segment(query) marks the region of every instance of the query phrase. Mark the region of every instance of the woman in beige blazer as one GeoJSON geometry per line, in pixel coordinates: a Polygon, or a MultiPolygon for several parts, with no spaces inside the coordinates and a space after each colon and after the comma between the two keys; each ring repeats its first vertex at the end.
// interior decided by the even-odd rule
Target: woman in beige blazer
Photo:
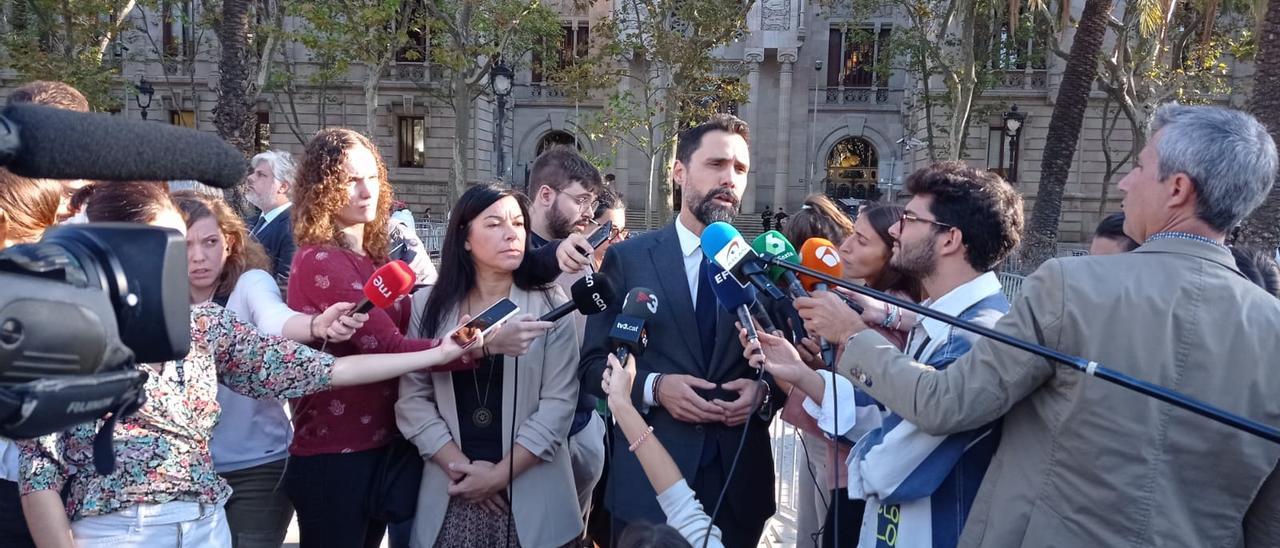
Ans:
{"type": "Polygon", "coordinates": [[[400,431],[417,447],[425,462],[412,538],[412,546],[563,546],[579,538],[582,529],[566,440],[578,394],[577,368],[579,345],[571,316],[554,323],[533,320],[568,299],[558,286],[535,287],[516,271],[525,250],[527,210],[522,196],[494,185],[479,185],[462,194],[447,229],[438,284],[415,295],[412,329],[445,337],[462,315],[475,315],[505,297],[519,305],[522,316],[499,329],[485,346],[491,354],[474,356],[476,368],[450,373],[419,373],[403,376],[396,411],[400,431]]]}

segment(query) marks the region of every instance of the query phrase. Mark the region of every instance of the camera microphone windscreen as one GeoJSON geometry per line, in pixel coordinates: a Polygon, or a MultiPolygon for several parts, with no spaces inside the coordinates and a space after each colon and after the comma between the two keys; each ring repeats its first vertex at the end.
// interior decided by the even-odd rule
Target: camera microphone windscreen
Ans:
{"type": "Polygon", "coordinates": [[[243,154],[215,135],[173,125],[127,120],[106,114],[77,112],[30,104],[11,104],[0,111],[0,165],[14,173],[25,177],[68,180],[83,179],[118,181],[140,181],[195,180],[219,188],[232,188],[243,182],[249,166],[243,154]]]}
{"type": "Polygon", "coordinates": [[[401,297],[409,293],[416,282],[416,276],[412,269],[403,261],[396,260],[387,263],[377,269],[363,287],[364,297],[353,312],[358,313],[367,313],[373,308],[388,308],[401,297]]]}
{"type": "Polygon", "coordinates": [[[605,311],[613,304],[616,298],[608,277],[600,272],[590,273],[576,281],[571,287],[571,299],[540,317],[540,321],[556,321],[576,310],[584,315],[594,315],[605,311]]]}
{"type": "MultiPolygon", "coordinates": [[[[843,267],[838,253],[834,244],[829,240],[822,238],[810,238],[802,245],[800,253],[800,262],[804,266],[836,278],[841,278],[843,274],[843,267]]],[[[799,278],[806,290],[811,291],[825,289],[827,284],[820,279],[800,273],[799,278]]]]}

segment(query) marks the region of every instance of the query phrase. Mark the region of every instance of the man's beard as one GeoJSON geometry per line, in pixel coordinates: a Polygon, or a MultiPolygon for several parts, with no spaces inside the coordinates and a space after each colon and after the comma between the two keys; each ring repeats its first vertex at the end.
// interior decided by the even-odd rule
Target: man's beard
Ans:
{"type": "Polygon", "coordinates": [[[739,212],[739,201],[731,190],[721,187],[717,187],[701,197],[691,211],[697,220],[705,225],[720,221],[731,222],[739,212]],[[719,197],[723,197],[732,201],[733,206],[723,206],[716,204],[713,200],[719,197]]]}
{"type": "Polygon", "coordinates": [[[565,215],[556,207],[553,207],[548,210],[547,223],[549,234],[551,240],[558,240],[566,238],[575,231],[575,222],[579,220],[571,218],[565,215]]]}
{"type": "Polygon", "coordinates": [[[929,238],[916,245],[908,245],[899,240],[898,250],[891,259],[890,265],[899,270],[903,274],[918,280],[926,278],[935,272],[937,260],[934,238],[929,238]]]}

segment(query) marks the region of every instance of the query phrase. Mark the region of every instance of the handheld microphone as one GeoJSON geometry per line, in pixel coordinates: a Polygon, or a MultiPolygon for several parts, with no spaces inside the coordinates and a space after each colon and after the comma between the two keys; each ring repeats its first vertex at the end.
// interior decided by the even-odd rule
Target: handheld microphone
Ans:
{"type": "Polygon", "coordinates": [[[752,321],[751,306],[757,303],[757,291],[752,285],[743,285],[729,273],[716,264],[709,264],[707,272],[707,278],[702,283],[709,283],[719,304],[725,309],[736,313],[738,320],[747,331],[748,339],[752,341],[758,340],[758,334],[752,321]]]}
{"type": "Polygon", "coordinates": [[[616,299],[611,283],[606,275],[597,272],[588,274],[574,283],[571,287],[571,300],[564,303],[540,317],[538,321],[556,321],[577,310],[584,315],[593,315],[607,310],[616,299]]]}
{"type": "MultiPolygon", "coordinates": [[[[810,238],[803,243],[801,250],[801,264],[813,269],[838,278],[842,276],[843,268],[837,251],[833,243],[823,238],[810,238]]],[[[835,349],[825,338],[820,338],[819,342],[823,362],[829,364],[835,363],[835,349]]],[[[811,291],[827,291],[828,287],[826,283],[816,278],[802,274],[799,280],[811,291]]]]}
{"type": "Polygon", "coordinates": [[[384,308],[390,307],[397,300],[411,291],[416,281],[416,276],[413,271],[404,261],[398,260],[388,263],[377,269],[373,275],[365,284],[363,289],[364,297],[357,305],[352,313],[368,313],[373,307],[384,308]]]}
{"type": "Polygon", "coordinates": [[[729,273],[742,285],[746,284],[745,280],[753,284],[772,298],[779,299],[785,297],[779,288],[766,276],[764,264],[756,253],[746,242],[739,231],[728,223],[719,221],[710,224],[704,230],[701,237],[701,246],[706,257],[729,273]]]}
{"type": "MultiPolygon", "coordinates": [[[[843,269],[841,261],[835,245],[827,239],[814,237],[807,240],[803,243],[800,253],[800,264],[809,268],[837,278],[842,277],[843,269]]],[[[808,291],[825,291],[828,287],[826,283],[812,276],[801,274],[798,278],[808,291]]]]}
{"type": "Polygon", "coordinates": [[[215,135],[176,126],[120,119],[106,114],[76,112],[29,104],[11,104],[0,111],[0,165],[18,175],[34,178],[114,180],[125,181],[148,180],[195,180],[219,188],[233,188],[242,182],[248,171],[247,161],[239,151],[215,135]]]}
{"type": "Polygon", "coordinates": [[[645,325],[658,311],[659,297],[652,289],[638,287],[631,290],[626,296],[621,310],[609,335],[620,363],[625,363],[628,356],[632,354],[637,356],[642,355],[648,343],[645,325]]]}
{"type": "MultiPolygon", "coordinates": [[[[800,259],[793,244],[782,234],[775,230],[771,230],[756,237],[752,243],[752,248],[758,255],[771,254],[779,259],[800,265],[800,259]]],[[[793,297],[808,297],[809,293],[798,280],[794,273],[779,266],[771,265],[767,274],[776,281],[780,279],[786,282],[788,290],[793,297]]]]}

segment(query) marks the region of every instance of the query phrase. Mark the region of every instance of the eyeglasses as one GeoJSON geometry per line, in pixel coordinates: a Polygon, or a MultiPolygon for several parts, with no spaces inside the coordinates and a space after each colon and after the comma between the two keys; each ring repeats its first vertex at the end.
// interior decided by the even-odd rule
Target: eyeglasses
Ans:
{"type": "Polygon", "coordinates": [[[629,236],[629,229],[613,227],[610,232],[609,241],[626,240],[629,236]]]}
{"type": "Polygon", "coordinates": [[[580,211],[594,211],[597,207],[599,202],[592,193],[588,192],[576,196],[564,191],[556,190],[557,194],[562,194],[570,198],[573,203],[578,207],[580,211]]]}
{"type": "Polygon", "coordinates": [[[923,222],[947,229],[955,228],[954,225],[944,223],[934,220],[919,218],[915,213],[907,211],[903,213],[900,219],[900,223],[904,225],[908,222],[923,222]]]}

